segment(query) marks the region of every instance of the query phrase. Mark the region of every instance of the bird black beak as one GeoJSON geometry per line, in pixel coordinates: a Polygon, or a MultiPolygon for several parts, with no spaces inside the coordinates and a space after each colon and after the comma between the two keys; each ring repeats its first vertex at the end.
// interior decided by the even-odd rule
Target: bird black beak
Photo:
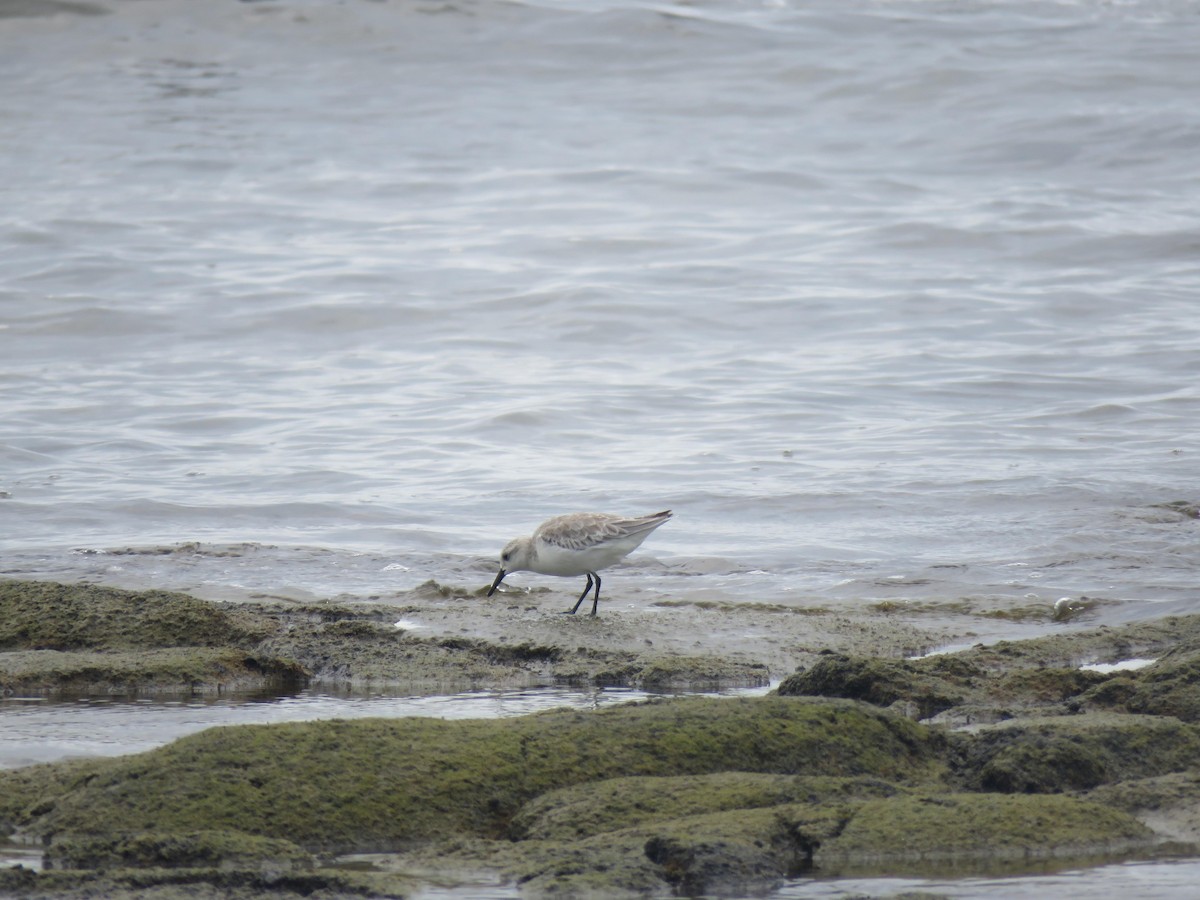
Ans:
{"type": "Polygon", "coordinates": [[[507,573],[502,567],[497,575],[486,596],[489,597],[493,595],[507,573]]]}

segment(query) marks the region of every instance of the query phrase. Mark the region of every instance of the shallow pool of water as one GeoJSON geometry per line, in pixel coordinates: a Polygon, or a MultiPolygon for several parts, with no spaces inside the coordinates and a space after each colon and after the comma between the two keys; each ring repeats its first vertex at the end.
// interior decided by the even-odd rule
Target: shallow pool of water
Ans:
{"type": "Polygon", "coordinates": [[[773,896],[779,900],[842,900],[846,898],[888,898],[917,894],[966,900],[997,900],[1015,897],[1046,897],[1058,900],[1098,900],[1133,897],[1143,900],[1188,900],[1196,897],[1200,876],[1200,860],[1192,859],[1135,861],[1096,867],[1076,868],[1042,874],[998,877],[914,878],[891,877],[841,878],[834,880],[795,880],[773,896]]]}

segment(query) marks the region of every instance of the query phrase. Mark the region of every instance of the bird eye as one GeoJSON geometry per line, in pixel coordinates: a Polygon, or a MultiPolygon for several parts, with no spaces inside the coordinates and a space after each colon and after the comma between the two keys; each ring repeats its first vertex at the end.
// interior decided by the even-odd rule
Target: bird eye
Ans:
{"type": "Polygon", "coordinates": [[[506,553],[502,553],[501,557],[502,561],[506,562],[510,559],[510,554],[506,553]]]}

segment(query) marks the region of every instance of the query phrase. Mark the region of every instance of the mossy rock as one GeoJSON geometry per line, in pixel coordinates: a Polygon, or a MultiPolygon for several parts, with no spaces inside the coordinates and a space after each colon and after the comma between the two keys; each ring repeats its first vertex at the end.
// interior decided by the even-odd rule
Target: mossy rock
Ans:
{"type": "Polygon", "coordinates": [[[1087,799],[1130,813],[1169,839],[1191,844],[1190,855],[1200,854],[1200,767],[1189,771],[1104,785],[1083,795],[1087,799]]]}
{"type": "Polygon", "coordinates": [[[785,804],[803,803],[815,806],[865,797],[891,796],[901,789],[891,782],[873,778],[854,778],[736,772],[720,772],[706,775],[618,778],[582,784],[545,793],[524,806],[511,825],[515,839],[555,840],[575,840],[617,830],[691,816],[740,809],[768,808],[785,804]]]}
{"type": "Polygon", "coordinates": [[[871,657],[854,657],[830,653],[809,669],[798,671],[780,684],[778,694],[785,696],[819,696],[855,699],[885,707],[900,701],[915,703],[922,718],[927,718],[964,702],[970,694],[973,682],[985,676],[985,672],[961,658],[946,656],[921,665],[916,661],[890,660],[871,657]]]}
{"type": "Polygon", "coordinates": [[[960,707],[985,711],[988,706],[1012,705],[1018,708],[1034,708],[1067,701],[1104,682],[1111,676],[1075,668],[1018,665],[1007,671],[993,665],[984,665],[976,659],[984,651],[969,651],[959,654],[944,654],[917,660],[896,660],[828,654],[809,669],[799,671],[783,681],[777,690],[781,695],[843,697],[887,707],[897,703],[914,704],[919,718],[930,718],[960,707]]]}
{"type": "Polygon", "coordinates": [[[662,690],[677,687],[717,687],[724,684],[767,685],[770,681],[768,667],[759,663],[738,663],[715,657],[698,657],[682,655],[663,655],[654,657],[641,656],[636,683],[648,690],[662,690]]]}
{"type": "Polygon", "coordinates": [[[838,832],[849,815],[843,810],[787,804],[765,808],[729,810],[641,824],[575,841],[532,840],[511,844],[513,863],[501,867],[523,887],[523,892],[537,896],[577,896],[688,895],[744,896],[761,894],[779,885],[783,879],[805,873],[812,865],[812,854],[821,841],[838,832]]]}
{"type": "Polygon", "coordinates": [[[1200,765],[1200,729],[1171,719],[1149,717],[1065,718],[1007,724],[984,729],[962,739],[964,750],[961,770],[965,785],[973,789],[1010,793],[1051,793],[1092,788],[1105,783],[1182,771],[1200,765]]]}
{"type": "Polygon", "coordinates": [[[250,647],[272,630],[267,620],[243,610],[228,612],[215,605],[183,594],[161,591],[138,592],[87,585],[68,585],[49,582],[0,581],[0,650],[121,650],[176,647],[250,647]]]}
{"type": "Polygon", "coordinates": [[[149,868],[98,870],[44,870],[40,872],[20,868],[0,869],[0,895],[19,897],[24,900],[178,900],[344,900],[357,897],[400,900],[413,895],[415,884],[409,879],[325,870],[292,872],[207,867],[203,868],[149,868]]]}
{"type": "Polygon", "coordinates": [[[10,835],[23,823],[29,822],[50,808],[54,798],[71,791],[87,783],[98,769],[102,769],[111,764],[111,760],[90,759],[86,760],[71,760],[50,764],[38,764],[10,770],[0,770],[0,836],[10,835]]]}
{"type": "Polygon", "coordinates": [[[1153,657],[1182,646],[1200,646],[1200,615],[1165,617],[1123,626],[1079,631],[1054,631],[1041,637],[1023,640],[1001,641],[985,646],[979,646],[959,654],[991,671],[1007,671],[1017,668],[1050,667],[1075,668],[1087,662],[1106,661],[1112,662],[1133,657],[1153,657]]]}
{"type": "Polygon", "coordinates": [[[396,608],[381,606],[340,607],[326,604],[278,609],[209,603],[183,594],[37,582],[0,581],[0,689],[47,693],[216,692],[228,687],[251,689],[305,686],[311,683],[436,685],[457,691],[479,685],[522,685],[556,683],[635,685],[650,688],[753,686],[768,684],[769,673],[764,665],[724,658],[616,649],[568,648],[529,642],[510,644],[466,637],[418,637],[394,626],[396,608]]]}
{"type": "Polygon", "coordinates": [[[960,858],[1038,857],[1067,854],[1107,847],[1115,849],[1153,840],[1153,833],[1130,815],[1098,804],[1060,795],[934,794],[905,795],[863,802],[841,832],[823,847],[817,859],[818,865],[840,861],[897,863],[960,858]]]}
{"type": "Polygon", "coordinates": [[[1111,676],[1097,672],[1075,668],[1051,667],[1021,668],[999,675],[987,685],[986,695],[992,702],[1019,704],[1025,706],[1034,706],[1060,703],[1078,697],[1090,689],[1108,680],[1111,676]]]}
{"type": "Polygon", "coordinates": [[[1063,795],[981,795],[917,791],[895,792],[891,797],[845,796],[835,790],[822,804],[785,803],[759,808],[743,808],[651,821],[574,840],[537,839],[494,842],[464,852],[460,843],[449,858],[426,856],[449,866],[485,863],[520,884],[528,896],[617,896],[652,895],[757,896],[778,886],[783,879],[814,873],[875,871],[882,865],[892,874],[923,874],[931,861],[949,862],[966,871],[990,869],[996,861],[1140,851],[1155,840],[1152,833],[1128,814],[1063,795]]]}
{"type": "Polygon", "coordinates": [[[135,694],[151,692],[217,692],[225,688],[272,685],[283,687],[302,686],[307,680],[308,672],[294,662],[261,657],[254,653],[232,648],[180,647],[137,651],[96,651],[69,652],[49,650],[27,651],[0,654],[0,689],[47,693],[110,694],[135,694]]]}
{"type": "Polygon", "coordinates": [[[797,876],[811,869],[813,853],[823,837],[839,829],[844,818],[839,812],[786,806],[765,809],[733,810],[712,814],[685,817],[647,829],[637,829],[645,839],[641,847],[645,857],[659,868],[661,877],[676,894],[687,896],[707,895],[736,896],[761,892],[778,886],[784,878],[797,876]]]}
{"type": "Polygon", "coordinates": [[[312,856],[289,841],[226,831],[201,831],[166,834],[147,832],[106,836],[74,836],[52,842],[46,851],[44,863],[47,868],[62,869],[167,868],[203,868],[214,867],[280,873],[312,870],[315,864],[312,856]]]}
{"type": "MultiPolygon", "coordinates": [[[[464,835],[508,837],[512,820],[526,802],[548,791],[583,782],[630,775],[654,776],[737,771],[863,776],[902,781],[935,778],[942,774],[943,737],[902,718],[849,702],[768,697],[755,699],[692,698],[625,706],[591,712],[557,711],[517,719],[448,721],[428,719],[333,721],[213,728],[154,751],[97,765],[83,783],[69,777],[59,793],[43,781],[43,794],[19,813],[16,825],[35,834],[103,834],[119,822],[137,822],[147,831],[171,833],[221,829],[287,839],[310,849],[369,850],[464,835]]],[[[1,796],[10,774],[0,773],[1,796]]]]}
{"type": "Polygon", "coordinates": [[[1135,672],[1122,673],[1109,684],[1100,685],[1085,695],[1085,700],[1096,705],[1136,713],[1175,717],[1187,722],[1200,722],[1200,653],[1190,647],[1167,655],[1155,663],[1135,672]]]}

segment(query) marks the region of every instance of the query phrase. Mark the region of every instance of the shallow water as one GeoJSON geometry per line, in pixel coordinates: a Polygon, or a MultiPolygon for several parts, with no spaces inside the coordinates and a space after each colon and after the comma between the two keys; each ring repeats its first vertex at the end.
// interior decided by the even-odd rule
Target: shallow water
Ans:
{"type": "Polygon", "coordinates": [[[919,892],[933,896],[953,897],[957,900],[988,900],[1021,896],[1053,897],[1057,900],[1095,900],[1099,898],[1135,897],[1147,900],[1180,900],[1193,894],[1200,875],[1200,862],[1193,860],[1157,860],[1130,862],[1084,869],[1078,868],[1038,875],[1003,877],[947,879],[902,878],[852,878],[833,881],[806,880],[794,882],[772,896],[780,900],[837,900],[854,897],[888,898],[919,892]]]}
{"type": "Polygon", "coordinates": [[[1186,0],[1117,3],[721,0],[682,5],[610,0],[581,3],[187,3],[182,0],[108,0],[84,14],[0,17],[5,153],[0,154],[0,391],[0,548],[5,573],[184,587],[208,594],[383,595],[433,580],[466,590],[483,584],[500,545],[552,514],[577,509],[677,512],[609,590],[851,604],[882,598],[1107,596],[1134,604],[1195,601],[1197,520],[1156,504],[1195,499],[1200,467],[1193,440],[1200,403],[1200,241],[1194,58],[1200,23],[1186,0]],[[256,546],[252,560],[111,556],[125,547],[159,551],[189,543],[256,546]]]}

